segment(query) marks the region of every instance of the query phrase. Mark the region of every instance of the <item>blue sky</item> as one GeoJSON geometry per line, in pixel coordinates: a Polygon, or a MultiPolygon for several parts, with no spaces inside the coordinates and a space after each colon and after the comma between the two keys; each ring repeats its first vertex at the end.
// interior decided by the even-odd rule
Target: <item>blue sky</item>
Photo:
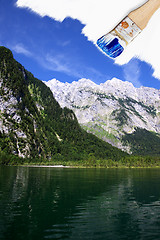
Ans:
{"type": "Polygon", "coordinates": [[[98,84],[102,83],[114,77],[118,78],[124,81],[131,81],[136,87],[145,86],[160,89],[160,80],[152,76],[153,72],[152,66],[147,63],[136,58],[132,58],[127,64],[121,65],[115,64],[113,60],[107,57],[99,51],[97,47],[82,34],[82,30],[84,26],[80,21],[70,18],[65,18],[62,22],[56,21],[52,18],[46,16],[42,17],[39,15],[26,8],[20,8],[16,7],[16,0],[0,0],[0,45],[7,47],[12,50],[15,59],[21,63],[25,68],[33,73],[35,77],[41,80],[47,81],[54,78],[62,82],[69,82],[76,81],[81,78],[87,78],[98,84]]]}

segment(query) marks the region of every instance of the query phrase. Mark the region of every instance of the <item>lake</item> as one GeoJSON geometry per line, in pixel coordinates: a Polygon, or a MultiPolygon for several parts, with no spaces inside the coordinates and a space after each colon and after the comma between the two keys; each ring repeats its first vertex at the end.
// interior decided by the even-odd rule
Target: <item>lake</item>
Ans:
{"type": "Polygon", "coordinates": [[[60,239],[67,239],[77,240],[81,239],[102,240],[156,240],[160,239],[160,169],[84,169],[68,168],[14,167],[0,166],[0,240],[7,240],[22,240],[60,239]]]}

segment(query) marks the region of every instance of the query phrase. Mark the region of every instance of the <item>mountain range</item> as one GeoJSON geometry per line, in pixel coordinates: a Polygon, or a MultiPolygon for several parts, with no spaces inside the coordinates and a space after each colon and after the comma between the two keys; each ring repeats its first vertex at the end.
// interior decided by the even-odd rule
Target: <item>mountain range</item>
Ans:
{"type": "Polygon", "coordinates": [[[72,161],[102,159],[107,159],[117,161],[126,157],[129,158],[128,153],[136,155],[160,155],[160,91],[156,89],[146,88],[136,88],[130,83],[115,79],[109,80],[105,83],[97,85],[90,80],[82,79],[76,82],[68,83],[63,83],[54,79],[48,82],[44,82],[36,78],[19,63],[14,58],[12,52],[8,49],[1,46],[0,49],[0,163],[11,163],[12,156],[17,156],[16,161],[19,161],[19,157],[25,159],[31,159],[34,163],[41,161],[66,161],[70,160],[72,161]]]}
{"type": "Polygon", "coordinates": [[[6,155],[9,154],[23,158],[33,159],[34,162],[39,161],[41,158],[43,162],[47,161],[62,160],[86,160],[91,158],[102,159],[110,159],[117,160],[126,155],[125,153],[93,135],[94,134],[87,133],[79,124],[74,112],[70,109],[66,107],[61,107],[57,100],[54,97],[49,87],[48,87],[40,80],[34,77],[32,73],[28,72],[23,66],[14,59],[12,52],[8,49],[1,46],[0,49],[0,156],[4,155],[3,163],[11,162],[11,157],[6,158],[6,155]]]}
{"type": "Polygon", "coordinates": [[[55,79],[49,81],[44,83],[51,89],[55,98],[59,103],[61,107],[66,107],[73,110],[81,126],[88,132],[92,133],[107,142],[129,153],[143,154],[148,153],[155,154],[159,153],[160,145],[160,90],[146,87],[135,88],[132,83],[123,81],[116,78],[114,78],[98,85],[88,79],[80,79],[79,81],[75,81],[71,83],[63,83],[55,79]]]}

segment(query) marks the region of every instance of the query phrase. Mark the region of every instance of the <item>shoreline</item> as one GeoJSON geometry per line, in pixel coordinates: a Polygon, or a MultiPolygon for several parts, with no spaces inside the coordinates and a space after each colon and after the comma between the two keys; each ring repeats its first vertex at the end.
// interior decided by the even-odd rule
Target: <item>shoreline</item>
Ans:
{"type": "Polygon", "coordinates": [[[89,166],[77,165],[73,166],[75,165],[70,166],[60,165],[34,165],[30,164],[32,165],[26,164],[28,165],[7,165],[10,166],[15,166],[26,167],[43,168],[58,168],[56,169],[61,168],[61,169],[66,168],[83,168],[87,169],[91,168],[98,169],[157,169],[159,168],[160,170],[160,166],[127,166],[123,165],[119,166],[89,166]]]}
{"type": "Polygon", "coordinates": [[[134,156],[131,158],[126,158],[115,161],[110,159],[103,160],[103,159],[98,160],[94,159],[88,160],[72,161],[74,160],[66,161],[58,161],[60,160],[54,161],[24,161],[26,160],[21,161],[17,160],[18,161],[7,161],[1,162],[1,165],[16,166],[31,167],[38,168],[55,168],[59,169],[70,168],[92,168],[96,169],[105,168],[107,169],[112,168],[119,169],[144,168],[160,168],[160,157],[140,157],[134,156]]]}
{"type": "Polygon", "coordinates": [[[21,165],[19,166],[26,167],[44,167],[57,168],[72,168],[72,166],[56,165],[21,165]]]}

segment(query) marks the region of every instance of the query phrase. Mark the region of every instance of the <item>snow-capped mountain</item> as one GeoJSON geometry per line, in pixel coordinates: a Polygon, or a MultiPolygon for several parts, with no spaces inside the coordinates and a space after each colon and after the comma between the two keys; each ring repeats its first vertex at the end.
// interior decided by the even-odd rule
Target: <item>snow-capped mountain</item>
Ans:
{"type": "Polygon", "coordinates": [[[136,128],[140,128],[155,132],[160,134],[160,90],[146,87],[135,88],[132,83],[119,80],[119,79],[114,78],[98,85],[87,79],[81,79],[78,81],[70,83],[63,83],[55,79],[53,79],[45,83],[52,91],[54,96],[61,106],[62,107],[68,107],[74,111],[80,124],[81,124],[83,128],[115,146],[128,151],[130,149],[123,146],[121,139],[125,134],[134,132],[136,128]]]}

